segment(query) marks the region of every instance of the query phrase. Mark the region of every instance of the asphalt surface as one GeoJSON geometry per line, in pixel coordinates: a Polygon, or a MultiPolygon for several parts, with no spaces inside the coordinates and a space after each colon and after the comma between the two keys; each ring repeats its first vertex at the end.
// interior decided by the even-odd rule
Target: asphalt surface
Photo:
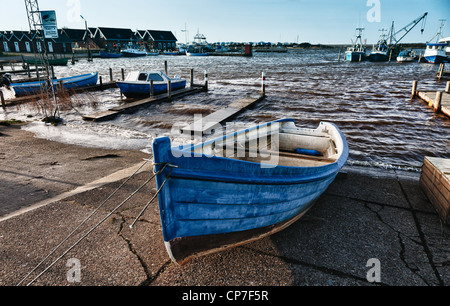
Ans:
{"type": "MultiPolygon", "coordinates": [[[[47,286],[384,286],[448,286],[450,282],[450,227],[440,222],[439,217],[419,186],[420,172],[389,170],[353,166],[347,167],[304,218],[282,232],[256,242],[220,253],[199,258],[183,267],[172,264],[166,252],[162,236],[157,200],[153,203],[132,230],[129,226],[156,191],[154,182],[147,185],[115,213],[110,213],[152,175],[148,167],[134,177],[109,201],[70,239],[38,269],[20,285],[47,286]],[[102,220],[106,220],[77,244],[75,243],[102,220]],[[51,267],[36,279],[40,272],[53,263],[51,267]]],[[[22,205],[10,206],[0,216],[0,286],[18,285],[38,264],[113,193],[137,167],[132,168],[108,181],[97,181],[113,173],[103,159],[91,160],[93,171],[88,179],[79,179],[76,186],[50,191],[47,198],[40,197],[33,203],[33,194],[27,194],[46,177],[37,176],[21,190],[27,209],[22,205]],[[98,182],[85,189],[79,187],[92,181],[98,182]]],[[[123,158],[122,170],[142,163],[139,154],[115,153],[114,163],[123,158]]],[[[69,171],[75,164],[58,160],[58,165],[66,169],[66,182],[71,180],[69,171]]],[[[64,155],[65,150],[78,150],[73,146],[61,145],[54,157],[64,155]]],[[[3,168],[13,166],[13,161],[8,162],[8,154],[3,154],[3,168]]],[[[8,205],[0,201],[0,207],[8,205]]],[[[10,130],[1,130],[5,135],[10,130]]],[[[107,152],[101,151],[103,158],[107,152]]]]}

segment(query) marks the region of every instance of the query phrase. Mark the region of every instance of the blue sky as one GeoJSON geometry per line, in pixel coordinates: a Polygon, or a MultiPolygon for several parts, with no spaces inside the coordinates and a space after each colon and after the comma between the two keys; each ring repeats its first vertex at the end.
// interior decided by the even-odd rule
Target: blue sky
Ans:
{"type": "MultiPolygon", "coordinates": [[[[84,28],[84,23],[78,15],[83,15],[91,27],[121,27],[134,29],[150,29],[171,30],[181,42],[185,42],[185,24],[191,41],[198,30],[206,36],[209,42],[226,41],[236,41],[304,42],[328,44],[347,43],[354,39],[356,27],[365,27],[364,38],[370,44],[377,42],[381,28],[389,29],[395,20],[395,30],[399,30],[428,11],[428,17],[424,35],[420,34],[420,24],[407,35],[403,42],[425,42],[435,35],[439,27],[439,19],[448,19],[443,32],[444,36],[450,36],[450,0],[225,0],[114,0],[39,0],[40,10],[54,9],[57,13],[59,27],[84,28]]],[[[2,9],[0,13],[0,30],[28,30],[28,25],[24,1],[20,0],[0,0],[2,9]]]]}

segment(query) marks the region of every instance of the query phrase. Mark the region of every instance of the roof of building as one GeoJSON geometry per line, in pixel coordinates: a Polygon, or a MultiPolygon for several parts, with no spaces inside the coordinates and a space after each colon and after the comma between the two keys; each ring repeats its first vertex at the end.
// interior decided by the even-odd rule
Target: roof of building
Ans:
{"type": "Polygon", "coordinates": [[[149,30],[148,31],[148,32],[153,40],[156,41],[177,41],[176,37],[175,37],[171,31],[150,30],[149,30]]]}
{"type": "Polygon", "coordinates": [[[113,28],[99,27],[96,32],[95,35],[96,37],[99,33],[101,37],[107,40],[125,41],[136,40],[136,34],[130,29],[117,28],[113,28]]]}

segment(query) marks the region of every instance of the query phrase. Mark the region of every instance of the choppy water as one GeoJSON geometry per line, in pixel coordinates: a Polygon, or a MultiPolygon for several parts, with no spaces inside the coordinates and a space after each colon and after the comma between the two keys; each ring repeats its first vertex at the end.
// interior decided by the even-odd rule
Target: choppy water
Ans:
{"type": "MultiPolygon", "coordinates": [[[[119,89],[115,89],[74,97],[78,101],[97,101],[98,109],[80,105],[74,110],[62,113],[66,126],[48,127],[37,121],[26,127],[41,137],[77,144],[110,148],[149,149],[154,138],[163,135],[170,135],[172,126],[177,122],[193,123],[194,114],[206,115],[225,106],[249,93],[256,93],[260,90],[261,72],[265,71],[267,79],[267,98],[249,110],[236,117],[235,121],[245,126],[249,126],[282,118],[294,118],[299,126],[315,128],[322,121],[335,122],[346,136],[350,147],[350,163],[386,167],[416,168],[421,166],[425,155],[450,158],[450,119],[442,115],[437,115],[420,100],[410,101],[410,94],[413,80],[419,80],[419,89],[441,90],[445,89],[445,81],[438,82],[435,77],[438,66],[428,64],[406,63],[359,63],[337,62],[338,50],[304,50],[280,54],[258,53],[252,58],[236,57],[184,57],[162,56],[131,59],[95,59],[93,63],[82,61],[73,66],[55,68],[56,75],[60,77],[98,71],[105,81],[109,79],[109,67],[113,68],[116,79],[120,78],[120,69],[130,70],[164,70],[164,61],[168,61],[169,75],[180,75],[188,78],[190,69],[194,67],[196,82],[202,83],[205,69],[209,74],[209,92],[187,97],[171,102],[158,103],[131,115],[122,115],[110,122],[96,123],[82,121],[81,114],[88,114],[121,104],[119,89]]],[[[22,107],[17,110],[9,110],[6,115],[0,110],[0,119],[5,118],[25,119],[28,114],[36,115],[33,110],[22,107]]]]}

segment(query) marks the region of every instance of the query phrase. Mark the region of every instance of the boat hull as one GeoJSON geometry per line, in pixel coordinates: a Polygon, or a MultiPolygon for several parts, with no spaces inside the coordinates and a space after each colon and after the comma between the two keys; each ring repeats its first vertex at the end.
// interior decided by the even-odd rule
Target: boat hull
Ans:
{"type": "Polygon", "coordinates": [[[432,55],[428,56],[424,56],[425,59],[428,63],[435,64],[447,63],[448,62],[448,58],[447,56],[435,55],[432,55]]]}
{"type": "Polygon", "coordinates": [[[345,56],[346,61],[354,62],[358,62],[363,61],[365,60],[366,54],[363,52],[353,52],[347,51],[345,55],[346,57],[345,56]]]}
{"type": "Polygon", "coordinates": [[[211,54],[207,53],[199,53],[187,52],[186,55],[188,56],[199,57],[204,56],[208,56],[211,54]]]}
{"type": "MultiPolygon", "coordinates": [[[[339,131],[343,144],[343,151],[339,160],[334,163],[318,167],[285,167],[281,166],[265,169],[260,164],[225,158],[206,156],[174,157],[169,138],[158,138],[154,143],[154,156],[157,171],[162,169],[162,164],[167,163],[176,167],[171,169],[164,169],[162,174],[157,175],[158,188],[164,185],[159,195],[160,211],[164,237],[168,253],[173,261],[182,265],[199,256],[210,254],[260,239],[284,229],[296,221],[307,212],[334,180],[348,158],[348,146],[342,133],[339,131]]],[[[279,121],[271,124],[283,124],[279,121]]]]}
{"type": "Polygon", "coordinates": [[[147,55],[147,53],[145,52],[136,52],[122,51],[121,53],[123,57],[133,58],[138,57],[146,57],[147,55]]]}
{"type": "MultiPolygon", "coordinates": [[[[88,87],[96,85],[98,81],[98,73],[90,73],[90,74],[58,79],[53,80],[53,86],[56,91],[61,81],[63,86],[67,90],[88,87]]],[[[15,92],[16,97],[23,96],[39,94],[41,90],[41,82],[29,82],[27,83],[16,83],[11,85],[15,92]]]]}
{"type": "Polygon", "coordinates": [[[100,51],[100,57],[103,58],[118,58],[122,57],[122,54],[120,53],[110,53],[108,52],[100,51]]]}
{"type": "MultiPolygon", "coordinates": [[[[48,62],[50,66],[67,66],[69,59],[67,58],[60,58],[58,59],[49,59],[48,62]]],[[[24,59],[25,63],[32,65],[44,66],[43,62],[39,59],[24,59]]]]}
{"type": "MultiPolygon", "coordinates": [[[[150,94],[150,84],[147,82],[128,82],[125,81],[121,82],[116,82],[117,86],[119,87],[121,91],[127,98],[131,98],[148,97],[150,94]]],[[[153,85],[153,93],[154,95],[166,93],[168,92],[168,87],[167,82],[155,82],[153,85]]],[[[178,80],[176,81],[172,81],[171,86],[172,91],[183,89],[186,87],[186,80],[178,80]]]]}
{"type": "Polygon", "coordinates": [[[372,62],[385,62],[389,60],[389,56],[385,53],[371,53],[369,57],[369,60],[372,62]]]}

